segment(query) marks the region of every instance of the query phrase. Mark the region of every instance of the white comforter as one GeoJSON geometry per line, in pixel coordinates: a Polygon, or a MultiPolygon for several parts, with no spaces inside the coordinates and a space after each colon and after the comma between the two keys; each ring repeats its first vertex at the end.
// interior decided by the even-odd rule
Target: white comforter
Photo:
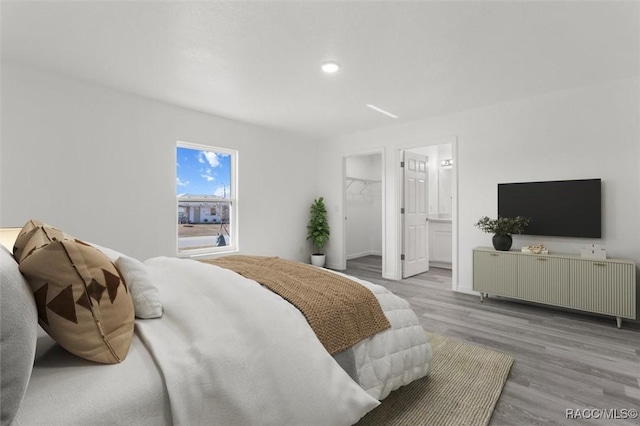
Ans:
{"type": "Polygon", "coordinates": [[[350,378],[325,350],[300,312],[282,298],[231,271],[194,261],[166,258],[154,258],[146,262],[161,293],[165,311],[162,319],[137,322],[140,334],[155,358],[165,379],[175,425],[351,425],[379,403],[350,378]]]}
{"type": "Polygon", "coordinates": [[[376,295],[393,328],[355,345],[353,349],[360,386],[350,378],[326,351],[300,312],[279,296],[232,271],[194,261],[169,258],[154,258],[145,262],[161,293],[165,311],[162,320],[137,321],[137,330],[156,360],[164,376],[171,405],[174,424],[267,425],[351,425],[376,405],[393,390],[427,374],[430,365],[431,351],[426,334],[406,301],[395,296],[382,287],[356,279],[376,295]]]}
{"type": "Polygon", "coordinates": [[[416,315],[406,300],[396,296],[384,287],[351,276],[347,277],[366,287],[375,295],[392,327],[357,344],[353,348],[359,383],[370,395],[379,400],[386,398],[391,391],[427,375],[430,370],[432,353],[427,334],[420,324],[416,315]]]}

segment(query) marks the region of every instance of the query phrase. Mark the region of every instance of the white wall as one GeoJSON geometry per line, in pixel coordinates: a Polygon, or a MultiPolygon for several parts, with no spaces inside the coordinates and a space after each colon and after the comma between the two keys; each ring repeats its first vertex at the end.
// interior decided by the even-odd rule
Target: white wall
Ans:
{"type": "Polygon", "coordinates": [[[367,255],[382,255],[382,196],[381,191],[382,169],[382,154],[373,154],[371,155],[355,156],[346,158],[346,177],[365,179],[378,182],[366,185],[362,182],[353,181],[346,191],[346,204],[345,208],[346,218],[346,258],[350,259],[367,255]]]}
{"type": "Polygon", "coordinates": [[[176,255],[175,149],[178,140],[239,150],[239,246],[243,253],[274,255],[307,261],[312,246],[305,240],[309,206],[316,195],[314,145],[296,136],[172,106],[158,102],[20,67],[2,64],[2,114],[0,174],[1,182],[0,226],[22,226],[29,218],[37,218],[60,228],[77,237],[111,247],[141,259],[159,255],[176,255]]]}
{"type": "MultiPolygon", "coordinates": [[[[582,243],[595,242],[603,244],[611,257],[625,257],[640,263],[640,228],[637,224],[640,217],[639,159],[640,155],[639,107],[640,79],[636,77],[526,99],[403,124],[325,141],[320,145],[319,158],[327,177],[319,181],[319,192],[323,193],[331,209],[342,211],[340,170],[342,153],[383,147],[386,151],[386,261],[385,276],[398,278],[400,263],[396,256],[400,242],[399,229],[399,214],[393,204],[398,198],[398,178],[397,151],[402,148],[438,144],[439,140],[457,139],[456,161],[458,201],[458,289],[467,292],[472,288],[472,248],[491,244],[491,236],[476,229],[473,225],[482,215],[497,216],[497,183],[507,182],[592,178],[603,178],[603,239],[591,240],[551,237],[536,238],[515,236],[514,249],[535,242],[542,242],[551,250],[576,253],[582,243]]],[[[330,242],[328,248],[329,258],[339,257],[341,246],[330,242]]],[[[342,231],[342,224],[337,220],[330,223],[335,237],[342,231]]]]}

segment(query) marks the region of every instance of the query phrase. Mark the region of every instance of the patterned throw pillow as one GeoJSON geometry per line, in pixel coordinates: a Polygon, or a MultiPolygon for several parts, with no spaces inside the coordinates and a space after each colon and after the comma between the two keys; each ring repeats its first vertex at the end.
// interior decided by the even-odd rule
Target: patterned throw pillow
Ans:
{"type": "Polygon", "coordinates": [[[73,237],[56,228],[37,220],[29,220],[23,227],[14,244],[13,255],[17,262],[19,263],[37,249],[45,246],[55,240],[62,240],[64,239],[73,240],[73,237]]]}
{"type": "Polygon", "coordinates": [[[134,307],[127,286],[114,265],[107,256],[95,248],[79,240],[64,239],[62,232],[40,223],[31,221],[26,226],[35,226],[19,236],[16,245],[20,251],[16,259],[21,259],[19,269],[27,279],[35,297],[40,324],[46,332],[64,348],[75,355],[92,361],[109,364],[118,363],[125,359],[133,336],[134,320],[134,307]],[[28,241],[28,234],[36,241],[28,241]]]}

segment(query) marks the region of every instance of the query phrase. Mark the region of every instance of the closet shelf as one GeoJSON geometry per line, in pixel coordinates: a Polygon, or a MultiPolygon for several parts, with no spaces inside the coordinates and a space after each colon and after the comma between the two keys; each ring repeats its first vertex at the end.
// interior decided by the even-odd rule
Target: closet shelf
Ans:
{"type": "Polygon", "coordinates": [[[348,189],[354,182],[358,182],[363,184],[363,188],[360,191],[360,195],[369,186],[373,184],[379,183],[383,182],[380,180],[376,180],[366,179],[351,177],[346,177],[346,189],[348,189]]]}

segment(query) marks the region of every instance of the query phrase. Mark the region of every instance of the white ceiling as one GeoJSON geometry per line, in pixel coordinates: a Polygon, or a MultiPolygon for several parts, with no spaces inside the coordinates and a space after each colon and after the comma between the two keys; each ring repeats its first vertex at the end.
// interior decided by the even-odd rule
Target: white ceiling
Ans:
{"type": "Polygon", "coordinates": [[[546,93],[640,74],[640,2],[367,2],[37,2],[1,2],[1,52],[3,61],[27,65],[216,115],[320,137],[360,131],[546,93]],[[334,59],[344,66],[337,75],[327,75],[320,71],[321,62],[334,59]],[[401,117],[395,120],[364,107],[372,103],[401,117]]]}

